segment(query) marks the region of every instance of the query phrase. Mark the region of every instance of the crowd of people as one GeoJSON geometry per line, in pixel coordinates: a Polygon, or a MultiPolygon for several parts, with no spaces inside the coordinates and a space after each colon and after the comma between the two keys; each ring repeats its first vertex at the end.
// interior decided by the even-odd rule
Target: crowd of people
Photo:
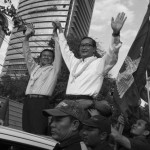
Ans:
{"type": "Polygon", "coordinates": [[[150,124],[147,120],[141,119],[137,120],[131,127],[131,130],[128,136],[124,136],[119,130],[118,125],[125,126],[126,124],[122,115],[118,117],[118,124],[115,125],[112,125],[111,120],[112,110],[110,104],[106,101],[97,100],[95,99],[101,89],[105,75],[109,72],[116,63],[118,58],[118,53],[122,43],[120,40],[120,32],[127,18],[123,12],[118,14],[116,18],[112,18],[111,23],[111,27],[113,31],[112,36],[112,40],[108,51],[102,58],[97,55],[97,49],[95,40],[90,37],[85,37],[81,39],[79,50],[80,59],[75,57],[73,52],[70,49],[65,38],[61,24],[59,21],[53,21],[53,36],[55,43],[55,47],[54,51],[50,49],[44,49],[40,54],[40,64],[37,64],[32,57],[29,45],[29,38],[35,35],[34,25],[28,25],[25,33],[25,37],[23,43],[23,50],[25,59],[30,77],[26,91],[26,99],[24,100],[23,111],[23,116],[22,120],[23,130],[27,132],[42,135],[49,135],[58,142],[53,150],[111,150],[115,148],[121,150],[125,149],[134,150],[150,150],[150,145],[149,141],[150,135],[150,124]],[[65,99],[53,108],[50,108],[49,104],[61,69],[61,61],[63,58],[70,73],[66,93],[65,99]]]}
{"type": "MultiPolygon", "coordinates": [[[[95,102],[95,98],[98,94],[101,88],[103,81],[104,77],[115,64],[117,63],[118,53],[122,43],[120,41],[120,32],[126,19],[125,14],[120,12],[116,18],[116,19],[112,18],[111,25],[113,32],[112,37],[112,41],[109,49],[107,53],[101,59],[96,56],[97,51],[96,42],[90,37],[84,37],[81,41],[79,48],[80,59],[76,58],[73,53],[68,46],[67,41],[64,35],[62,27],[60,22],[58,21],[53,22],[53,30],[55,45],[55,50],[45,49],[41,52],[40,57],[40,64],[37,64],[32,57],[29,45],[29,38],[34,35],[35,31],[33,25],[28,25],[25,33],[25,37],[23,43],[23,51],[28,70],[30,77],[27,87],[26,92],[27,97],[24,101],[23,112],[23,130],[33,133],[38,134],[45,134],[48,122],[48,120],[44,118],[41,112],[45,109],[49,107],[48,103],[52,100],[48,98],[52,95],[54,90],[61,67],[61,56],[62,56],[70,73],[67,87],[65,99],[70,100],[77,101],[84,109],[88,109],[91,106],[96,107],[97,102],[95,102]]],[[[102,103],[101,104],[107,105],[108,104],[102,103]]]]}

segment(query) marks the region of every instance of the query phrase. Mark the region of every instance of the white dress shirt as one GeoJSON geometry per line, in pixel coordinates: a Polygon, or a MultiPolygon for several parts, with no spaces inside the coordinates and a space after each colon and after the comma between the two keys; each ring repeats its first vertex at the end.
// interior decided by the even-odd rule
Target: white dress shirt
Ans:
{"type": "Polygon", "coordinates": [[[70,72],[69,79],[67,87],[66,94],[73,95],[87,95],[95,97],[97,96],[102,86],[103,81],[104,77],[116,63],[117,61],[119,48],[121,47],[120,37],[112,37],[112,42],[108,52],[101,58],[97,58],[94,56],[90,57],[87,58],[83,60],[77,59],[74,55],[72,51],[70,51],[69,47],[63,33],[58,34],[60,47],[62,54],[64,60],[70,72]],[[88,66],[78,77],[74,78],[73,73],[74,67],[76,66],[77,62],[79,65],[78,66],[75,73],[76,73],[80,72],[84,65],[85,66],[88,61],[91,61],[91,62],[88,66]],[[78,62],[80,61],[80,63],[79,63],[78,62]]]}
{"type": "Polygon", "coordinates": [[[37,64],[34,60],[31,55],[31,52],[29,47],[29,43],[28,41],[24,41],[23,44],[23,50],[25,59],[30,76],[30,81],[29,79],[28,85],[26,91],[26,95],[29,94],[35,94],[42,95],[51,96],[54,90],[57,80],[58,75],[60,70],[61,62],[61,54],[59,48],[60,48],[59,45],[58,41],[55,38],[55,59],[52,65],[41,66],[37,64]]]}

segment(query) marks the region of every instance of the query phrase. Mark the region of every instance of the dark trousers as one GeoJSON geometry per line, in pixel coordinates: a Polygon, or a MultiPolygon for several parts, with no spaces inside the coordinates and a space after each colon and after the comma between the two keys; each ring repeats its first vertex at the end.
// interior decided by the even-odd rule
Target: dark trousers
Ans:
{"type": "Polygon", "coordinates": [[[42,113],[43,109],[48,109],[49,107],[49,99],[47,98],[26,98],[24,101],[23,111],[22,124],[23,130],[30,133],[38,134],[43,135],[47,135],[48,123],[48,118],[44,116],[43,115],[42,113]]]}

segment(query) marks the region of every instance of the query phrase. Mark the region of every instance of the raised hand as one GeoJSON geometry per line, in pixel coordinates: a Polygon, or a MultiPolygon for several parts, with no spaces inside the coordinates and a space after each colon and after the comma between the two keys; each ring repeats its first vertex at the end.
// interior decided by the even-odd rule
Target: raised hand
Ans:
{"type": "Polygon", "coordinates": [[[111,127],[111,132],[110,136],[114,138],[115,140],[119,135],[120,137],[120,134],[118,130],[113,127],[111,127]]]}
{"type": "Polygon", "coordinates": [[[125,123],[124,116],[121,114],[118,118],[118,123],[122,124],[123,126],[125,123]]]}
{"type": "Polygon", "coordinates": [[[28,24],[26,27],[25,36],[28,38],[34,35],[35,33],[34,27],[33,24],[28,24]]]}
{"type": "Polygon", "coordinates": [[[57,20],[53,22],[55,25],[56,28],[57,26],[58,30],[61,26],[61,25],[60,21],[57,20]]]}
{"type": "Polygon", "coordinates": [[[123,26],[127,18],[126,16],[125,18],[125,13],[124,12],[120,13],[119,13],[116,18],[115,20],[112,16],[111,22],[111,26],[114,34],[119,34],[121,29],[122,29],[123,26]]]}
{"type": "Polygon", "coordinates": [[[54,21],[53,23],[52,21],[53,29],[54,31],[58,29],[60,31],[58,32],[63,32],[62,27],[60,21],[54,21]]]}
{"type": "Polygon", "coordinates": [[[93,109],[88,109],[88,111],[92,117],[93,116],[99,115],[101,114],[97,111],[99,110],[93,109]]]}

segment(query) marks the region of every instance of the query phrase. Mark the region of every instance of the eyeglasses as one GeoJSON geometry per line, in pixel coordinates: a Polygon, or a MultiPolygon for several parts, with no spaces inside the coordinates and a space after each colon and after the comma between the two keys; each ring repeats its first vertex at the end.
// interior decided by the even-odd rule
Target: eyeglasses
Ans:
{"type": "Polygon", "coordinates": [[[93,47],[93,45],[91,44],[87,43],[85,44],[81,44],[80,47],[87,47],[85,48],[93,47]]]}
{"type": "Polygon", "coordinates": [[[42,55],[42,58],[51,58],[53,56],[47,55],[42,55]]]}

